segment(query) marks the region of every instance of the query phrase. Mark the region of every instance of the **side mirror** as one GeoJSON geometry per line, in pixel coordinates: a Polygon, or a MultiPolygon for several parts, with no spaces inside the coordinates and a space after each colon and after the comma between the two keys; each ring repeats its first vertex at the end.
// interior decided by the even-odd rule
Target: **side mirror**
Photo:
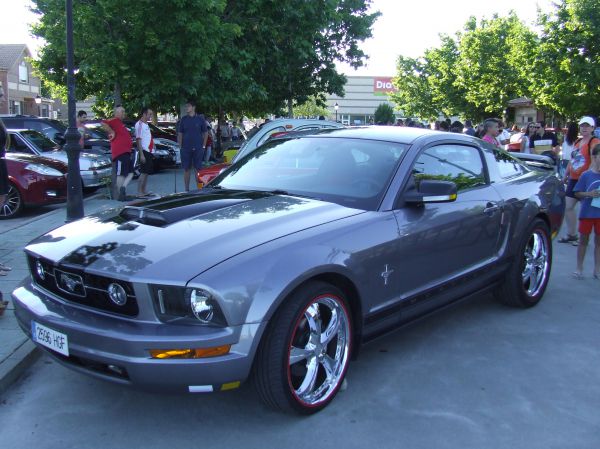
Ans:
{"type": "Polygon", "coordinates": [[[58,144],[63,145],[66,143],[63,133],[58,132],[54,134],[53,140],[58,143],[58,144]]]}
{"type": "Polygon", "coordinates": [[[457,187],[454,182],[437,180],[424,180],[419,181],[417,189],[406,192],[404,196],[404,201],[409,204],[433,203],[450,202],[455,201],[457,197],[457,187]]]}

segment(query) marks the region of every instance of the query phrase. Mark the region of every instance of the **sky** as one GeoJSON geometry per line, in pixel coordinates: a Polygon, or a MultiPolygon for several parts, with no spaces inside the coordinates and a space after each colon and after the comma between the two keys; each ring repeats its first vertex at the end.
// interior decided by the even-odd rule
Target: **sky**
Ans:
{"type": "MultiPolygon", "coordinates": [[[[374,0],[371,8],[382,13],[373,28],[373,37],[362,43],[360,48],[370,57],[365,66],[355,70],[347,66],[339,65],[339,70],[348,75],[393,76],[395,72],[395,63],[398,55],[413,57],[422,55],[424,50],[439,45],[439,33],[453,34],[461,29],[470,16],[490,18],[495,12],[503,16],[513,9],[520,18],[532,26],[536,18],[538,7],[547,12],[552,10],[552,0],[454,0],[450,2],[439,0],[374,0]]],[[[43,42],[30,36],[28,24],[34,21],[36,16],[28,10],[30,0],[0,0],[0,8],[3,14],[0,20],[0,44],[26,43],[34,54],[43,42]]]]}

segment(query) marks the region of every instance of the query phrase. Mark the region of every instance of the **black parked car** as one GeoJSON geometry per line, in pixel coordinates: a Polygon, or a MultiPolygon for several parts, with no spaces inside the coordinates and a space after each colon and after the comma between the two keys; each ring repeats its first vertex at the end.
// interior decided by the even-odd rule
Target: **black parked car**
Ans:
{"type": "MultiPolygon", "coordinates": [[[[62,147],[65,143],[65,134],[67,130],[67,126],[62,122],[58,120],[43,117],[20,115],[0,115],[7,129],[15,130],[19,130],[23,129],[37,131],[58,144],[62,147]]],[[[84,150],[89,153],[94,153],[102,155],[110,155],[110,144],[106,136],[92,135],[84,140],[84,150]]]]}

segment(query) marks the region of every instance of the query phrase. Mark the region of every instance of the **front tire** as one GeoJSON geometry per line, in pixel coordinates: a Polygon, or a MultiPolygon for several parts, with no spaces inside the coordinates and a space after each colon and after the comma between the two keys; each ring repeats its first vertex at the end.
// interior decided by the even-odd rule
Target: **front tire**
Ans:
{"type": "Polygon", "coordinates": [[[552,249],[549,227],[542,219],[535,219],[529,227],[520,243],[516,259],[509,269],[504,280],[495,293],[498,300],[507,305],[515,307],[527,308],[536,305],[541,299],[548,284],[552,262],[552,249]]]}
{"type": "Polygon", "coordinates": [[[348,304],[344,294],[334,286],[323,282],[312,282],[302,287],[289,297],[272,319],[257,353],[254,372],[254,379],[257,390],[261,398],[268,406],[283,411],[310,414],[320,411],[332,401],[342,384],[349,363],[352,344],[352,324],[348,304]]]}

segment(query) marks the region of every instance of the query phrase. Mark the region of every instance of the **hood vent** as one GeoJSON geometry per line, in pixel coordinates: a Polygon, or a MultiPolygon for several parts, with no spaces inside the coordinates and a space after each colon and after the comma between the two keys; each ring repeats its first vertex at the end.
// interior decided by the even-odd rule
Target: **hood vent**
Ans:
{"type": "Polygon", "coordinates": [[[214,199],[214,195],[212,201],[205,201],[183,204],[176,202],[169,208],[165,208],[166,204],[155,204],[144,206],[127,206],[122,209],[119,216],[129,221],[133,221],[148,225],[161,227],[209,212],[242,203],[250,200],[250,198],[228,198],[214,199]]]}

